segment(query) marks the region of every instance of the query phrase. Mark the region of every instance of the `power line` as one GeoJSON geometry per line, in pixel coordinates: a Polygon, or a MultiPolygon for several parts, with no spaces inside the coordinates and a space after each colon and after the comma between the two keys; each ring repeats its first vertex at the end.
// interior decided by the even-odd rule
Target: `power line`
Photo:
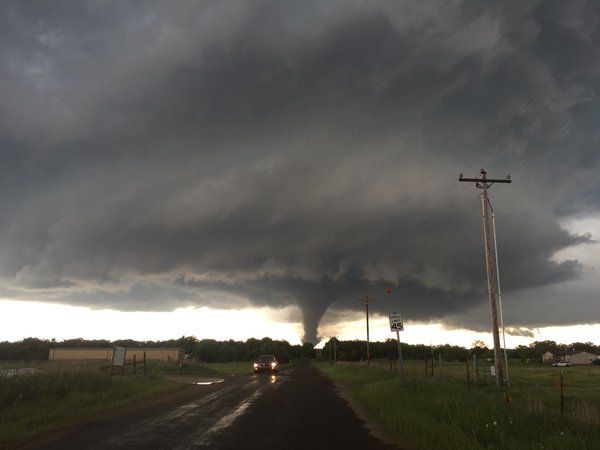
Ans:
{"type": "MultiPolygon", "coordinates": [[[[547,141],[551,143],[555,138],[562,134],[568,133],[575,123],[576,122],[569,117],[558,127],[558,131],[550,137],[547,141]],[[565,125],[570,122],[570,123],[565,130],[565,125]]],[[[538,156],[542,154],[543,148],[531,153],[528,157],[522,159],[509,171],[514,172],[520,169],[538,156]]]]}
{"type": "MultiPolygon", "coordinates": [[[[440,197],[438,199],[430,209],[425,219],[415,221],[414,226],[420,226],[428,223],[438,206],[450,195],[454,188],[455,184],[456,183],[453,182],[445,189],[444,194],[440,197]]],[[[519,9],[509,16],[505,18],[505,22],[511,24],[507,26],[495,43],[496,46],[506,38],[512,30],[516,29],[523,21],[523,18],[517,22],[511,25],[512,19],[526,10],[525,6],[521,9],[519,9]]],[[[465,188],[455,197],[458,198],[465,192],[466,188],[465,188]]],[[[454,34],[458,33],[461,30],[457,30],[454,34]]],[[[470,169],[471,165],[468,166],[470,169]]]]}
{"type": "MultiPolygon", "coordinates": [[[[565,65],[556,77],[550,76],[549,78],[520,109],[516,117],[512,119],[501,128],[499,130],[494,136],[490,142],[480,153],[476,158],[480,158],[490,149],[496,141],[508,128],[511,123],[522,118],[528,108],[553,81],[560,80],[570,67],[569,65],[565,65]]],[[[595,57],[591,58],[586,65],[581,68],[570,80],[574,81],[597,60],[600,54],[595,57]]],[[[574,58],[578,57],[586,46],[592,41],[594,35],[590,35],[579,48],[574,58]]],[[[488,165],[497,157],[502,148],[497,148],[488,159],[483,162],[483,165],[488,165]]],[[[539,112],[543,112],[551,105],[549,104],[539,112]]]]}
{"type": "MultiPolygon", "coordinates": [[[[536,101],[544,90],[553,82],[558,80],[566,73],[570,66],[564,66],[556,77],[550,76],[548,80],[523,104],[516,116],[499,129],[485,149],[480,152],[471,163],[467,165],[467,171],[475,164],[476,160],[481,158],[493,145],[497,140],[508,128],[511,123],[522,118],[531,104],[536,101]]],[[[443,194],[438,199],[429,210],[424,219],[415,221],[414,226],[421,226],[426,224],[430,221],[438,207],[445,200],[454,192],[454,182],[445,189],[443,194]]],[[[600,53],[594,57],[590,58],[586,64],[570,79],[574,81],[600,58],[600,53]]],[[[593,35],[590,35],[581,45],[573,58],[577,58],[586,47],[593,39],[593,35]]],[[[485,160],[484,165],[488,165],[496,159],[502,148],[498,148],[485,160]]],[[[452,202],[446,202],[446,206],[443,210],[443,213],[458,200],[466,190],[466,187],[454,197],[452,202]]],[[[515,26],[507,27],[497,42],[498,43],[506,37],[511,29],[515,29],[515,26]]],[[[522,161],[511,171],[516,170],[537,156],[536,154],[524,161],[522,161]]],[[[543,112],[550,107],[549,102],[539,113],[543,112]]],[[[565,125],[567,121],[560,126],[559,131],[565,125]]],[[[557,136],[560,133],[556,133],[551,139],[557,136]]]]}
{"type": "MultiPolygon", "coordinates": [[[[568,133],[575,124],[577,122],[569,116],[566,120],[561,123],[556,132],[549,138],[546,141],[551,143],[553,141],[557,138],[568,133]],[[564,125],[568,125],[566,129],[564,125]]],[[[524,156],[511,170],[511,172],[518,170],[528,163],[532,160],[536,158],[541,154],[543,149],[539,149],[528,156],[524,156]]],[[[573,80],[578,79],[583,73],[587,69],[600,58],[600,53],[593,58],[592,58],[588,64],[577,73],[573,80]]]]}

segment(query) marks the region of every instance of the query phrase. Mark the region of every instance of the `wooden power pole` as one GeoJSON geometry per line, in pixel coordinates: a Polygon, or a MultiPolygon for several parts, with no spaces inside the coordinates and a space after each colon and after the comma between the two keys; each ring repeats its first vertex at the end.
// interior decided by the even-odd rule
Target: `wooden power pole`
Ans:
{"type": "Polygon", "coordinates": [[[485,248],[487,273],[488,295],[490,303],[492,324],[492,330],[494,346],[494,364],[496,375],[496,380],[498,385],[503,385],[504,381],[498,322],[498,314],[496,302],[496,292],[492,246],[492,238],[490,228],[490,223],[488,189],[495,183],[511,183],[510,176],[505,179],[488,179],[485,170],[481,168],[480,178],[464,178],[462,174],[459,175],[459,182],[474,182],[477,188],[482,189],[482,213],[485,248]]]}
{"type": "Polygon", "coordinates": [[[364,302],[365,307],[366,319],[366,329],[367,337],[366,348],[367,364],[370,365],[370,350],[369,329],[369,302],[373,300],[366,296],[363,298],[358,300],[364,302]]]}

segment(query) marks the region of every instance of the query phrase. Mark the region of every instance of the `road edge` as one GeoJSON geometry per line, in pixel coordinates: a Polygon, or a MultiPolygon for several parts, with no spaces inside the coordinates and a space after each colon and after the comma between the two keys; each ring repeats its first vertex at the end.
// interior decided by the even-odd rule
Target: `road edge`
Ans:
{"type": "Polygon", "coordinates": [[[411,450],[405,445],[395,440],[382,431],[378,422],[376,421],[365,412],[363,408],[354,398],[349,388],[331,377],[316,364],[314,364],[321,374],[326,377],[334,383],[336,394],[346,401],[348,405],[357,416],[364,424],[371,435],[380,440],[385,444],[390,446],[398,450],[411,450]]]}

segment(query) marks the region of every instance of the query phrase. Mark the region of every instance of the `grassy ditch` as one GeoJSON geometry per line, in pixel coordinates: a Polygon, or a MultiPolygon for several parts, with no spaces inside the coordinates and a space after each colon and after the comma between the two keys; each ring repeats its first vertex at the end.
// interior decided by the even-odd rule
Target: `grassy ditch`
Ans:
{"type": "Polygon", "coordinates": [[[471,380],[469,388],[459,366],[449,367],[432,377],[427,377],[418,370],[424,362],[408,362],[404,380],[398,375],[375,363],[368,367],[359,363],[320,363],[319,367],[334,380],[348,387],[352,395],[370,417],[380,424],[383,432],[412,449],[481,449],[485,448],[510,449],[597,449],[600,441],[600,367],[574,367],[563,371],[565,383],[565,410],[561,419],[559,390],[556,385],[558,370],[550,368],[515,366],[511,373],[512,389],[506,390],[482,379],[478,385],[471,380]]]}
{"type": "MultiPolygon", "coordinates": [[[[186,375],[211,378],[239,374],[252,374],[252,362],[205,363],[191,363],[185,366],[175,362],[147,361],[147,376],[132,377],[132,366],[126,366],[124,379],[116,375],[111,380],[106,370],[106,362],[25,362],[0,364],[0,369],[19,368],[25,367],[39,369],[36,373],[9,378],[0,377],[0,449],[17,447],[58,429],[64,429],[103,413],[116,410],[125,406],[183,388],[185,384],[178,383],[165,379],[164,375],[186,375]]],[[[140,363],[137,369],[140,375],[143,370],[140,363]]]]}
{"type": "Polygon", "coordinates": [[[180,366],[179,363],[156,361],[148,361],[148,372],[152,374],[161,375],[189,375],[209,377],[213,377],[227,375],[244,374],[248,374],[252,373],[252,362],[238,362],[216,363],[200,363],[192,362],[180,366]]]}
{"type": "MultiPolygon", "coordinates": [[[[201,363],[193,361],[189,361],[189,363],[181,365],[177,362],[158,361],[150,360],[147,363],[147,374],[160,376],[163,375],[191,375],[203,377],[214,377],[226,375],[248,374],[252,374],[252,361],[243,361],[219,363],[201,363]]],[[[25,367],[38,369],[45,372],[66,372],[86,370],[92,371],[107,367],[108,362],[104,361],[54,361],[24,362],[21,361],[17,362],[0,362],[0,370],[4,369],[23,368],[25,367]]],[[[139,360],[137,370],[139,374],[143,373],[143,367],[139,360]]],[[[130,375],[132,372],[132,366],[126,366],[125,373],[130,375]]]]}
{"type": "Polygon", "coordinates": [[[157,377],[127,377],[121,380],[116,377],[111,381],[108,375],[99,371],[73,367],[69,370],[61,366],[61,369],[40,372],[30,375],[24,375],[12,378],[0,378],[0,448],[15,448],[54,430],[68,427],[102,413],[162,394],[179,389],[183,386],[157,377]]]}

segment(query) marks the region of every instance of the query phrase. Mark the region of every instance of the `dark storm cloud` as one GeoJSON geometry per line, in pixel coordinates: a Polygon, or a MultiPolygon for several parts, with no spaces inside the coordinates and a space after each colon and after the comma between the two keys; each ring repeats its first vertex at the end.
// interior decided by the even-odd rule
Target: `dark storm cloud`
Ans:
{"type": "MultiPolygon", "coordinates": [[[[475,327],[483,321],[467,316],[486,300],[480,216],[475,189],[462,192],[455,177],[460,171],[473,176],[484,162],[494,177],[517,167],[512,185],[494,188],[493,201],[498,214],[504,289],[509,292],[539,289],[578,278],[578,262],[553,260],[557,251],[590,239],[562,230],[558,219],[575,210],[594,215],[598,204],[583,201],[597,193],[579,194],[580,183],[597,168],[595,122],[588,118],[597,111],[598,6],[593,2],[519,2],[503,4],[476,2],[307,2],[297,3],[257,2],[122,3],[117,8],[96,2],[51,5],[19,2],[5,7],[0,28],[0,142],[3,160],[0,269],[7,289],[19,289],[18,297],[133,310],[160,310],[194,304],[229,308],[247,304],[281,307],[296,303],[302,311],[306,337],[312,340],[327,308],[358,308],[357,296],[379,295],[390,285],[407,315],[420,320],[460,317],[456,322],[475,327]]],[[[532,323],[552,321],[551,314],[537,314],[532,323]]],[[[575,312],[561,320],[573,323],[585,320],[575,312]]],[[[390,307],[383,301],[374,307],[385,313],[390,307]]],[[[582,295],[582,305],[595,301],[582,295]]]]}

